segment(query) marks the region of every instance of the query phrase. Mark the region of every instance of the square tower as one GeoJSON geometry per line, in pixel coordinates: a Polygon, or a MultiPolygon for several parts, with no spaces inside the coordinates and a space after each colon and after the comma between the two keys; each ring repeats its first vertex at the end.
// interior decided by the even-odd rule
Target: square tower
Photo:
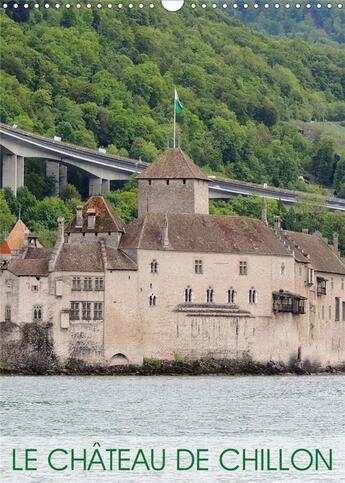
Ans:
{"type": "Polygon", "coordinates": [[[196,164],[180,149],[168,149],[161,154],[145,171],[138,176],[138,217],[150,213],[199,214],[209,214],[208,199],[208,178],[196,164]]]}

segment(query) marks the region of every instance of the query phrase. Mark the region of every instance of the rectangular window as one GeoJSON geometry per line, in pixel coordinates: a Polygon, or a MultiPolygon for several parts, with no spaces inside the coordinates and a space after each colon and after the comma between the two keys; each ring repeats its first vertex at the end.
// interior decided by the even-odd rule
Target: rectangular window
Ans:
{"type": "Polygon", "coordinates": [[[85,277],[84,280],[84,291],[92,291],[92,278],[90,277],[85,277]]]}
{"type": "Polygon", "coordinates": [[[239,264],[239,274],[242,275],[247,275],[248,271],[247,261],[240,261],[239,264]]]}
{"type": "Polygon", "coordinates": [[[71,302],[70,311],[70,319],[73,320],[78,320],[80,319],[79,308],[79,302],[71,302]]]}
{"type": "Polygon", "coordinates": [[[332,316],[332,308],[333,307],[329,306],[329,320],[331,320],[332,316]]]}
{"type": "Polygon", "coordinates": [[[75,291],[80,291],[81,289],[81,278],[78,276],[74,276],[72,280],[72,290],[75,291]]]}
{"type": "Polygon", "coordinates": [[[95,303],[94,304],[94,320],[99,320],[103,319],[103,303],[101,302],[97,302],[95,303]]]}
{"type": "Polygon", "coordinates": [[[203,272],[203,264],[202,260],[195,260],[195,273],[198,274],[202,274],[203,272]]]}
{"type": "Polygon", "coordinates": [[[11,322],[11,307],[12,306],[6,305],[5,310],[5,321],[7,322],[11,322]]]}
{"type": "Polygon", "coordinates": [[[342,321],[345,321],[345,301],[343,301],[342,304],[342,321]]]}
{"type": "Polygon", "coordinates": [[[95,290],[98,291],[103,291],[104,289],[104,277],[96,277],[95,280],[95,290]]]}
{"type": "Polygon", "coordinates": [[[335,321],[340,321],[340,299],[339,297],[335,297],[335,321]]]}
{"type": "Polygon", "coordinates": [[[91,302],[82,302],[82,319],[85,320],[90,320],[91,318],[91,302]]]}

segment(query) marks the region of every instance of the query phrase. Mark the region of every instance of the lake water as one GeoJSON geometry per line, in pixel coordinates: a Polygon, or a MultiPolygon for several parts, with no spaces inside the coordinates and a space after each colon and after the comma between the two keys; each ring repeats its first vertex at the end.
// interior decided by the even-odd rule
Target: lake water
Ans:
{"type": "MultiPolygon", "coordinates": [[[[34,377],[7,376],[0,379],[1,397],[1,454],[0,463],[3,482],[93,481],[146,482],[162,481],[166,482],[285,481],[345,481],[345,376],[328,376],[232,377],[137,377],[133,376],[107,377],[68,377],[64,376],[34,377]],[[273,466],[277,461],[279,447],[287,461],[292,451],[298,448],[319,449],[323,452],[333,449],[333,470],[283,471],[254,471],[254,463],[248,465],[248,470],[227,471],[221,468],[219,461],[220,454],[225,448],[244,449],[253,457],[255,448],[270,448],[273,466]],[[143,448],[148,456],[151,448],[156,449],[157,466],[164,447],[166,451],[166,466],[161,472],[148,471],[142,464],[131,471],[119,471],[115,460],[113,471],[103,470],[101,464],[93,465],[90,471],[84,471],[80,462],[74,471],[70,470],[70,451],[73,447],[76,456],[81,457],[85,448],[90,459],[94,449],[98,449],[105,463],[109,448],[123,448],[131,450],[123,454],[131,460],[122,466],[131,465],[139,448],[143,448]],[[208,449],[208,461],[199,464],[209,467],[208,471],[176,471],[176,452],[178,447],[193,451],[199,448],[208,449]],[[16,466],[23,466],[23,450],[30,447],[37,450],[37,471],[12,471],[12,451],[17,448],[16,466]],[[53,463],[58,467],[69,466],[65,471],[54,471],[48,466],[47,455],[55,448],[62,448],[68,453],[57,453],[53,463]]],[[[183,453],[181,464],[187,465],[187,453],[183,453]]],[[[233,454],[231,462],[240,462],[239,456],[233,454]]]]}

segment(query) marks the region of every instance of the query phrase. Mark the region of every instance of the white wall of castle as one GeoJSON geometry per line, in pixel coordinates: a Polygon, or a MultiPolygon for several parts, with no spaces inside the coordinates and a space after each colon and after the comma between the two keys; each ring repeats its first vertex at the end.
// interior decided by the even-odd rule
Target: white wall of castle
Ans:
{"type": "Polygon", "coordinates": [[[91,363],[96,362],[114,363],[116,354],[123,354],[130,363],[141,364],[144,357],[161,359],[213,357],[238,358],[249,355],[256,361],[282,361],[287,363],[300,352],[301,358],[323,366],[345,362],[345,326],[343,304],[345,300],[344,275],[315,273],[313,286],[306,285],[308,265],[295,262],[292,256],[274,256],[201,253],[182,253],[166,250],[157,251],[137,250],[138,271],[117,270],[102,272],[53,272],[47,277],[18,277],[7,271],[0,272],[0,320],[5,320],[5,305],[11,305],[11,319],[19,325],[32,322],[34,305],[42,305],[43,321],[52,323],[55,353],[63,360],[69,357],[79,357],[91,363]],[[227,304],[227,291],[232,287],[236,292],[235,302],[242,310],[250,311],[250,316],[189,316],[176,310],[177,305],[184,303],[184,291],[188,285],[193,291],[192,303],[206,303],[206,290],[211,287],[214,291],[214,303],[227,304]],[[272,313],[272,291],[287,290],[307,297],[305,315],[277,314],[272,313]],[[104,316],[102,320],[69,320],[69,313],[71,301],[103,302],[104,316]],[[83,285],[83,278],[104,276],[104,291],[72,291],[72,280],[75,275],[80,276],[83,285]],[[316,292],[316,276],[327,278],[327,294],[319,296],[316,292]],[[249,304],[248,293],[252,287],[258,292],[256,304],[249,304]],[[203,260],[203,274],[196,274],[194,268],[195,259],[203,260]],[[248,275],[239,275],[239,261],[247,261],[248,275]],[[335,320],[335,297],[340,298],[340,321],[335,320]],[[155,259],[158,264],[158,273],[151,273],[150,264],[155,259]],[[149,306],[150,294],[156,295],[156,306],[149,306]]]}

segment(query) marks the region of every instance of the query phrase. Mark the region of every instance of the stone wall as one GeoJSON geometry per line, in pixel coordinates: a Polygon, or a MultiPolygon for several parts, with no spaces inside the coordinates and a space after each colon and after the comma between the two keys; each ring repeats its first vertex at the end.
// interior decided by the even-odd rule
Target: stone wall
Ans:
{"type": "Polygon", "coordinates": [[[182,213],[186,214],[195,213],[208,214],[208,183],[204,181],[188,179],[184,180],[180,179],[169,179],[171,180],[157,179],[148,180],[139,180],[139,192],[138,196],[139,210],[139,216],[149,213],[182,213]]]}

